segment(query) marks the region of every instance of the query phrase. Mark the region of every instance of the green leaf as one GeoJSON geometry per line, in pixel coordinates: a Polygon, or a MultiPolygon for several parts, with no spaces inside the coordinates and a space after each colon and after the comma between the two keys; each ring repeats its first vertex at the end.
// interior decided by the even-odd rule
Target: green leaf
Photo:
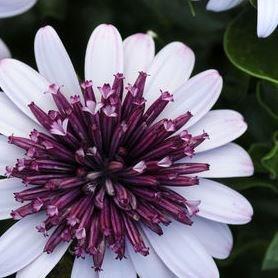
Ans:
{"type": "Polygon", "coordinates": [[[223,72],[224,84],[223,89],[221,94],[222,96],[229,104],[236,105],[242,102],[246,96],[248,89],[250,81],[250,76],[246,74],[239,70],[230,63],[228,63],[224,69],[221,71],[223,72]]]}
{"type": "Polygon", "coordinates": [[[278,131],[274,133],[273,140],[274,144],[264,143],[256,143],[252,144],[249,150],[249,153],[252,158],[252,160],[254,164],[256,173],[270,173],[272,179],[277,179],[278,173],[278,131]]]}
{"type": "Polygon", "coordinates": [[[271,243],[268,248],[263,262],[262,269],[265,270],[278,269],[278,232],[277,232],[274,237],[271,243]]]}
{"type": "Polygon", "coordinates": [[[193,4],[191,0],[187,0],[188,5],[190,9],[192,16],[195,16],[196,14],[193,4]]]}
{"type": "Polygon", "coordinates": [[[262,163],[262,158],[270,151],[270,147],[268,143],[256,143],[252,144],[249,150],[249,153],[252,159],[255,169],[256,172],[259,173],[268,173],[267,169],[266,169],[262,163]]]}
{"type": "Polygon", "coordinates": [[[226,30],[224,38],[224,48],[227,56],[236,67],[249,74],[256,77],[278,83],[278,66],[277,68],[278,54],[277,48],[278,42],[278,37],[277,33],[271,34],[273,35],[266,39],[259,39],[256,34],[257,16],[256,10],[249,6],[245,11],[232,21],[226,30]]]}
{"type": "Polygon", "coordinates": [[[243,256],[247,257],[249,255],[245,255],[251,252],[253,253],[257,251],[257,249],[260,249],[265,246],[266,242],[262,240],[253,240],[253,241],[241,243],[236,245],[233,250],[230,257],[225,260],[221,260],[219,264],[222,266],[228,265],[230,264],[237,259],[243,256]]]}
{"type": "Polygon", "coordinates": [[[265,110],[269,115],[278,121],[278,109],[277,111],[278,103],[278,86],[275,84],[268,82],[262,81],[257,83],[257,98],[259,103],[265,110]]]}
{"type": "Polygon", "coordinates": [[[265,168],[271,173],[271,177],[275,180],[278,176],[278,132],[276,132],[274,136],[274,145],[270,152],[262,158],[262,163],[265,168]]]}
{"type": "Polygon", "coordinates": [[[270,116],[262,106],[259,101],[255,94],[249,94],[241,104],[240,106],[240,110],[243,114],[248,125],[248,133],[245,135],[249,136],[250,143],[257,142],[269,142],[277,128],[277,120],[270,116]]]}

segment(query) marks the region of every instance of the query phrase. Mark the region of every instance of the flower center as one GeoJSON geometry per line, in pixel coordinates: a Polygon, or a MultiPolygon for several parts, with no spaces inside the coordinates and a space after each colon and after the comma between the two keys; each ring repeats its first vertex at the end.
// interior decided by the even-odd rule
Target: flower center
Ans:
{"type": "Polygon", "coordinates": [[[76,257],[83,257],[86,253],[92,256],[95,270],[100,270],[107,247],[116,253],[119,259],[124,258],[127,239],[135,251],[145,256],[149,252],[142,236],[142,224],[161,236],[163,234],[162,225],[168,225],[173,220],[189,225],[193,224],[191,218],[198,210],[199,201],[188,200],[175,192],[171,187],[184,186],[192,186],[198,184],[198,179],[195,174],[209,169],[208,164],[198,163],[178,162],[182,158],[193,155],[195,147],[202,143],[207,137],[206,133],[194,137],[185,130],[178,131],[193,117],[189,111],[175,119],[164,119],[158,120],[167,104],[173,100],[173,96],[168,92],[162,92],[160,97],[147,109],[145,109],[144,88],[147,75],[141,71],[134,85],[130,85],[124,90],[122,74],[116,74],[113,85],[105,84],[100,88],[101,99],[97,100],[90,81],[86,81],[82,84],[83,94],[83,102],[79,96],[73,96],[69,102],[55,83],[48,88],[57,107],[57,111],[44,111],[33,102],[29,106],[32,112],[46,132],[34,130],[30,133],[30,138],[10,136],[8,142],[26,150],[26,156],[18,160],[14,167],[7,167],[7,175],[19,178],[30,188],[15,193],[16,200],[25,204],[11,213],[14,219],[20,219],[28,215],[39,213],[46,213],[45,221],[37,226],[38,231],[49,237],[44,250],[50,254],[63,241],[72,241],[76,257]]]}

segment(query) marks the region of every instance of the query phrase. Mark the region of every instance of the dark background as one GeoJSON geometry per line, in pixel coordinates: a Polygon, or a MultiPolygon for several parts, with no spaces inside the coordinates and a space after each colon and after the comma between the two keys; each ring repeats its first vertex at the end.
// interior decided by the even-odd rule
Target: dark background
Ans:
{"type": "MultiPolygon", "coordinates": [[[[194,74],[209,68],[217,68],[224,77],[224,88],[216,107],[220,108],[235,109],[244,115],[249,126],[248,132],[237,141],[248,150],[253,158],[256,171],[254,177],[237,179],[225,180],[224,183],[238,190],[248,198],[254,207],[255,212],[253,221],[249,224],[244,226],[232,226],[235,241],[233,251],[229,259],[217,262],[220,269],[221,277],[271,278],[278,277],[278,236],[274,237],[278,230],[278,183],[277,179],[278,171],[278,87],[278,30],[268,39],[256,39],[256,8],[248,3],[230,11],[222,13],[213,13],[205,10],[205,5],[199,2],[191,4],[186,0],[84,0],[80,1],[72,0],[39,0],[35,7],[25,14],[12,18],[0,20],[0,36],[9,46],[14,57],[34,66],[33,41],[37,29],[45,25],[50,24],[57,30],[69,52],[76,69],[81,79],[83,78],[83,68],[86,45],[92,30],[100,23],[112,23],[118,28],[124,38],[133,33],[151,31],[157,33],[156,42],[157,51],[167,43],[176,40],[184,42],[193,49],[196,55],[196,63],[194,74]]],[[[71,265],[74,258],[68,253],[48,277],[70,277],[71,265]]],[[[0,235],[11,225],[11,221],[1,221],[0,226],[0,235]]]]}

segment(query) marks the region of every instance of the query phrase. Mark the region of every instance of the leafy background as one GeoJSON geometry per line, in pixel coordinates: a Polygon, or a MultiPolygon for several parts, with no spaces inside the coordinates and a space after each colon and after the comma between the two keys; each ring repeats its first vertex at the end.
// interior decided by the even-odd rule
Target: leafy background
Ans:
{"type": "MultiPolygon", "coordinates": [[[[86,44],[91,32],[96,25],[105,22],[115,24],[120,30],[123,38],[135,32],[154,31],[157,49],[159,49],[169,42],[175,40],[183,41],[195,51],[197,60],[194,72],[199,72],[208,68],[217,68],[224,77],[224,88],[216,107],[235,109],[243,114],[249,126],[248,132],[237,141],[251,153],[255,166],[255,175],[251,178],[244,178],[227,180],[223,182],[246,195],[254,207],[255,212],[253,221],[249,225],[232,227],[235,242],[233,251],[229,259],[222,261],[217,261],[222,277],[227,278],[231,277],[262,278],[278,277],[278,114],[278,31],[274,32],[268,39],[258,39],[256,35],[256,6],[248,3],[230,11],[221,13],[206,12],[204,3],[181,0],[85,0],[81,1],[67,0],[39,0],[36,6],[28,12],[15,18],[1,19],[0,24],[0,35],[10,47],[14,57],[35,66],[33,51],[33,41],[36,30],[43,25],[50,24],[54,26],[61,36],[70,54],[80,76],[83,76],[83,66],[86,44]]],[[[73,259],[69,252],[48,277],[69,277],[73,259]]],[[[0,224],[0,234],[4,232],[13,222],[3,220],[0,224]]]]}

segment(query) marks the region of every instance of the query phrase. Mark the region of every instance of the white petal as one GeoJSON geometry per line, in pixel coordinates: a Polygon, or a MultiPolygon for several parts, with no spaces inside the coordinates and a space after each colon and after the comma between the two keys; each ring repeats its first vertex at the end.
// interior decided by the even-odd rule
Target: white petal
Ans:
{"type": "Polygon", "coordinates": [[[97,87],[101,86],[105,83],[112,83],[114,78],[113,74],[119,73],[123,73],[123,46],[121,37],[117,29],[112,25],[101,24],[93,32],[89,40],[86,52],[85,63],[85,76],[86,80],[92,80],[94,85],[94,89],[98,92],[97,87]]]}
{"type": "Polygon", "coordinates": [[[6,136],[10,136],[10,135],[14,134],[15,136],[28,137],[30,133],[33,129],[37,129],[38,131],[42,131],[43,129],[37,124],[29,118],[22,112],[21,112],[15,104],[2,92],[0,92],[0,133],[6,136]]]}
{"type": "Polygon", "coordinates": [[[11,178],[7,179],[1,179],[0,182],[0,220],[12,218],[10,214],[12,210],[17,209],[17,208],[22,206],[22,203],[16,201],[13,193],[18,192],[24,189],[24,187],[21,180],[16,178],[11,178]]]}
{"type": "Polygon", "coordinates": [[[192,226],[190,227],[190,231],[196,236],[208,252],[209,254],[215,258],[222,259],[226,259],[230,254],[233,244],[233,237],[228,225],[209,220],[201,217],[194,217],[192,226]]]}
{"type": "Polygon", "coordinates": [[[206,218],[211,220],[229,224],[245,224],[251,221],[253,213],[253,209],[251,205],[246,198],[234,190],[220,183],[210,180],[204,179],[200,179],[200,184],[195,186],[189,187],[179,187],[171,188],[186,198],[190,200],[202,200],[199,206],[200,212],[199,210],[198,215],[206,218]]]}
{"type": "Polygon", "coordinates": [[[180,42],[172,42],[164,47],[155,57],[151,66],[147,69],[147,73],[150,75],[147,79],[144,96],[147,101],[147,106],[151,105],[161,94],[160,90],[164,91],[168,91],[172,93],[185,81],[190,77],[192,71],[194,66],[195,58],[193,51],[188,47],[184,44],[180,42]]]}
{"type": "Polygon", "coordinates": [[[210,139],[207,139],[195,149],[196,152],[200,152],[216,148],[224,145],[236,139],[242,135],[247,129],[247,125],[244,121],[242,115],[235,111],[231,110],[213,110],[208,113],[199,121],[188,130],[191,134],[196,135],[202,134],[204,130],[208,133],[210,139]]]}
{"type": "Polygon", "coordinates": [[[212,258],[194,235],[190,231],[190,227],[184,225],[177,222],[173,222],[167,227],[163,228],[164,236],[159,236],[147,228],[143,227],[145,233],[158,255],[175,275],[179,277],[217,278],[219,275],[218,270],[212,258]]]}
{"type": "Polygon", "coordinates": [[[206,8],[207,8],[207,10],[218,12],[224,11],[232,8],[238,5],[245,0],[209,0],[209,1],[206,8]]]}
{"type": "Polygon", "coordinates": [[[0,41],[0,60],[2,59],[11,57],[11,54],[7,46],[1,38],[0,41]]]}
{"type": "Polygon", "coordinates": [[[192,119],[182,128],[187,128],[191,126],[204,116],[211,108],[217,100],[220,94],[222,87],[223,82],[221,77],[217,71],[213,70],[207,70],[191,78],[187,81],[178,89],[174,93],[174,102],[168,104],[163,112],[157,120],[157,121],[163,118],[169,118],[173,119],[189,111],[193,114],[192,119]]]}
{"type": "Polygon", "coordinates": [[[85,256],[85,259],[79,258],[75,258],[72,270],[71,277],[72,278],[81,278],[79,277],[86,278],[97,278],[99,277],[97,272],[92,268],[93,262],[92,257],[90,256],[85,256]]]}
{"type": "Polygon", "coordinates": [[[137,276],[131,261],[129,258],[125,258],[121,260],[115,259],[116,255],[115,254],[111,252],[111,250],[107,248],[106,250],[102,268],[103,268],[103,271],[99,272],[99,278],[126,278],[124,277],[132,278],[136,278],[137,276]]]}
{"type": "Polygon", "coordinates": [[[62,90],[68,97],[72,96],[76,94],[80,95],[81,91],[78,79],[71,61],[69,56],[61,40],[55,30],[51,26],[47,26],[40,29],[37,33],[35,39],[35,52],[36,60],[39,71],[47,80],[60,86],[62,86],[62,90]]]}
{"type": "Polygon", "coordinates": [[[43,235],[36,230],[35,226],[42,222],[45,218],[45,214],[38,214],[34,215],[28,216],[19,221],[15,224],[7,231],[0,237],[0,277],[5,277],[10,275],[18,271],[26,266],[30,263],[40,255],[42,254],[45,245],[47,240],[43,235]]]}
{"type": "Polygon", "coordinates": [[[24,268],[17,272],[16,278],[45,278],[58,263],[63,256],[67,250],[70,244],[70,243],[66,242],[62,242],[64,243],[59,244],[51,254],[48,254],[45,252],[38,257],[31,263],[24,268]]]}
{"type": "Polygon", "coordinates": [[[260,37],[264,38],[269,36],[276,28],[278,24],[278,1],[276,0],[258,0],[257,3],[258,14],[257,31],[258,37],[260,37]]]}
{"type": "Polygon", "coordinates": [[[48,90],[50,83],[32,68],[21,62],[13,59],[4,59],[0,61],[0,86],[9,98],[27,115],[31,118],[35,119],[28,106],[33,100],[38,106],[39,106],[46,111],[53,109],[55,109],[55,105],[49,93],[44,93],[48,90]]]}
{"type": "Polygon", "coordinates": [[[18,158],[21,158],[25,153],[26,152],[22,149],[14,145],[8,143],[7,139],[5,136],[1,136],[0,134],[0,155],[1,153],[0,162],[0,175],[4,175],[6,171],[6,166],[13,166],[18,158]]]}
{"type": "Polygon", "coordinates": [[[125,39],[123,43],[124,51],[124,75],[127,83],[133,84],[138,76],[138,71],[146,71],[148,66],[150,65],[154,57],[155,53],[155,46],[153,38],[147,34],[139,33],[130,36],[125,39]]]}
{"type": "Polygon", "coordinates": [[[156,276],[160,278],[172,278],[176,277],[167,267],[162,261],[156,253],[147,239],[143,236],[145,244],[149,247],[149,255],[147,256],[143,256],[135,252],[133,248],[130,243],[127,242],[127,251],[132,261],[138,275],[142,278],[153,278],[153,276],[154,272],[156,276]]]}
{"type": "Polygon", "coordinates": [[[31,8],[36,2],[38,0],[1,0],[0,3],[0,18],[12,16],[23,13],[24,12],[31,8]]]}
{"type": "Polygon", "coordinates": [[[180,162],[190,162],[207,163],[210,165],[210,169],[204,172],[198,173],[198,177],[214,178],[237,177],[252,176],[254,172],[254,169],[252,161],[248,153],[242,148],[238,145],[233,143],[229,143],[221,147],[208,151],[196,154],[191,158],[186,158],[179,161],[180,162]]]}

